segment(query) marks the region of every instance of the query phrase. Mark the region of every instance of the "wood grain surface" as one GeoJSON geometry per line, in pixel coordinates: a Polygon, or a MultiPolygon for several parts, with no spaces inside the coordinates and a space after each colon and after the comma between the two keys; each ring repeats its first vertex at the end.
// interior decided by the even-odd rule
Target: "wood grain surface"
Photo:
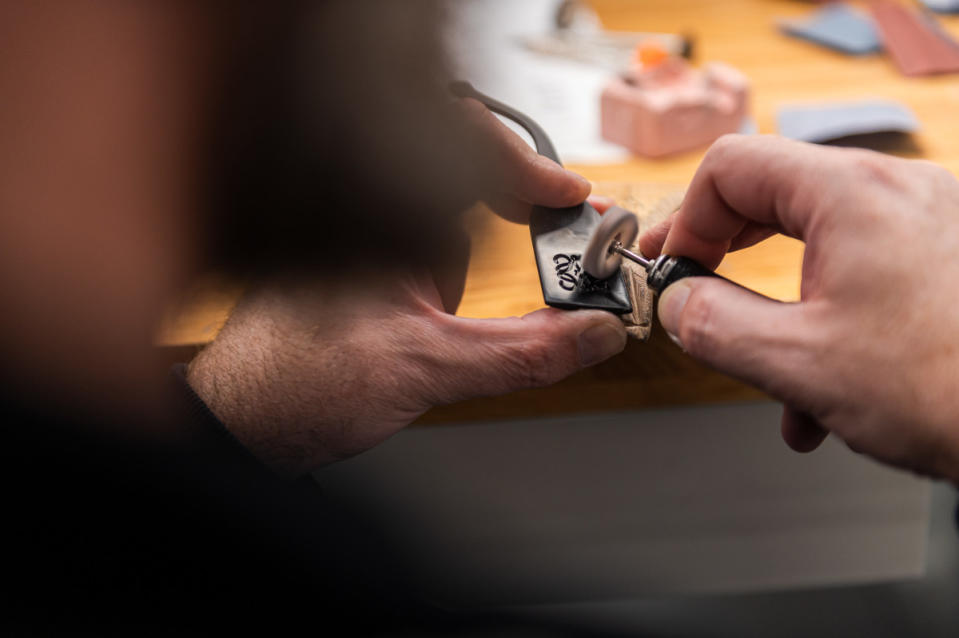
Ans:
{"type": "MultiPolygon", "coordinates": [[[[801,16],[815,7],[813,3],[766,0],[592,0],[608,29],[682,32],[695,36],[697,61],[724,61],[744,71],[752,82],[752,111],[761,133],[775,133],[775,112],[781,104],[889,97],[912,107],[922,124],[922,131],[906,140],[873,139],[884,151],[905,157],[930,159],[959,174],[959,75],[913,78],[902,77],[886,56],[850,57],[778,33],[776,18],[801,16]]],[[[631,342],[622,356],[552,387],[435,409],[420,421],[426,423],[519,418],[540,415],[599,412],[691,403],[734,401],[761,397],[758,392],[697,364],[683,354],[656,325],[649,343],[631,342]]],[[[460,315],[475,317],[519,315],[543,306],[527,229],[479,211],[484,232],[474,235],[473,255],[460,315]]],[[[634,192],[642,202],[654,202],[665,193],[688,184],[706,149],[655,161],[637,158],[621,164],[600,166],[570,166],[597,184],[595,192],[634,192]]],[[[764,294],[787,301],[798,300],[802,245],[796,241],[779,237],[727,257],[718,270],[726,276],[764,294]]],[[[162,346],[201,345],[211,340],[227,316],[237,293],[222,283],[204,282],[165,322],[158,339],[162,346]]],[[[959,16],[940,18],[946,30],[959,37],[959,16]]]]}

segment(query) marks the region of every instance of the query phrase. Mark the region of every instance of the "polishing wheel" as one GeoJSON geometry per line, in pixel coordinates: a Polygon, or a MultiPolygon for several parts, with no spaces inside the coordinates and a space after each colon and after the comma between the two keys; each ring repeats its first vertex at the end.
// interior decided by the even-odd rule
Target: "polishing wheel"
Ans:
{"type": "Polygon", "coordinates": [[[583,266],[588,274],[598,279],[606,279],[616,273],[620,266],[623,257],[613,249],[617,243],[629,250],[638,235],[639,225],[636,215],[620,207],[611,207],[602,216],[602,221],[592,234],[583,256],[583,266]]]}

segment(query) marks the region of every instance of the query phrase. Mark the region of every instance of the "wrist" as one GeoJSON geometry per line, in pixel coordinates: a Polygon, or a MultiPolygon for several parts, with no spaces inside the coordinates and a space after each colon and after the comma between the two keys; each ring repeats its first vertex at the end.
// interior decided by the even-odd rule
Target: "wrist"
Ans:
{"type": "Polygon", "coordinates": [[[217,339],[194,358],[187,368],[186,380],[233,437],[263,463],[279,474],[286,476],[300,475],[334,460],[317,446],[297,442],[296,416],[287,413],[295,404],[292,398],[283,396],[282,381],[268,371],[282,369],[276,350],[263,341],[267,331],[233,323],[225,328],[217,339]]]}

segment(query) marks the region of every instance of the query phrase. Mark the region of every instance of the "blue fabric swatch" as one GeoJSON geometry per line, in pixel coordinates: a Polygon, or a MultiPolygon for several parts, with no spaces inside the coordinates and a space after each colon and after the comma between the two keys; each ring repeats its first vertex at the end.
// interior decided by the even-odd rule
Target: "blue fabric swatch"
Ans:
{"type": "Polygon", "coordinates": [[[808,40],[850,55],[861,55],[881,51],[881,41],[874,23],[870,17],[841,3],[828,5],[814,12],[804,20],[792,21],[782,21],[779,26],[785,33],[808,40]]]}
{"type": "Polygon", "coordinates": [[[919,121],[909,108],[897,102],[880,100],[871,100],[862,102],[815,105],[810,106],[800,105],[781,107],[777,115],[779,135],[792,139],[819,143],[854,135],[890,132],[910,133],[919,129],[919,121]]]}

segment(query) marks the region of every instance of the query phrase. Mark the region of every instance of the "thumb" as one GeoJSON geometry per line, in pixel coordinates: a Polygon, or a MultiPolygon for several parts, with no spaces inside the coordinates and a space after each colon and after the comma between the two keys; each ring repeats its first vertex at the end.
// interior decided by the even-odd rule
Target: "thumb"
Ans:
{"type": "Polygon", "coordinates": [[[607,359],[622,351],[626,343],[626,331],[620,319],[611,313],[595,310],[567,311],[545,308],[521,317],[486,319],[452,318],[452,325],[446,333],[448,340],[442,361],[433,362],[442,373],[441,383],[434,385],[441,396],[434,397],[437,403],[448,403],[474,397],[499,395],[519,390],[550,385],[582,369],[607,359]]]}
{"type": "Polygon", "coordinates": [[[773,300],[721,279],[706,277],[694,277],[678,281],[665,289],[659,299],[658,316],[667,333],[690,355],[725,373],[744,381],[802,410],[814,407],[816,396],[822,396],[824,379],[815,374],[815,348],[811,347],[816,334],[815,327],[805,320],[803,304],[785,303],[773,300]]]}

